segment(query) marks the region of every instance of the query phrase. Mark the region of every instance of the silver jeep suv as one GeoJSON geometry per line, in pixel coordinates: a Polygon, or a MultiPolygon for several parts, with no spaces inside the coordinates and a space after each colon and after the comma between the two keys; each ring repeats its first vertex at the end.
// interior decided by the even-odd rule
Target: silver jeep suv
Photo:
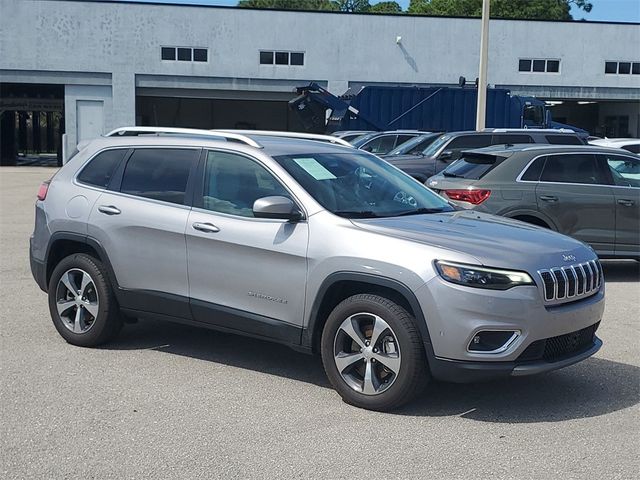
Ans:
{"type": "Polygon", "coordinates": [[[343,145],[334,137],[262,132],[221,132],[133,127],[118,130],[83,147],[38,193],[35,228],[30,251],[32,274],[43,291],[47,291],[53,324],[67,343],[91,347],[115,338],[125,319],[152,317],[264,338],[321,356],[329,380],[345,401],[369,409],[388,410],[407,402],[421,391],[430,378],[459,382],[540,373],[569,365],[593,355],[603,344],[595,335],[604,310],[603,272],[594,251],[583,243],[551,231],[509,219],[455,208],[447,201],[378,157],[343,145]]]}

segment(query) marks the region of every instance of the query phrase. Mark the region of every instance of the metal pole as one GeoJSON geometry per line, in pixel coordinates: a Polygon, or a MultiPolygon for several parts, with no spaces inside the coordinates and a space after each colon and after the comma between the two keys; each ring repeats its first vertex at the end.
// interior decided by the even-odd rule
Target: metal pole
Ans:
{"type": "Polygon", "coordinates": [[[490,7],[490,0],[483,0],[482,13],[482,18],[480,50],[480,60],[478,81],[477,102],[476,130],[480,131],[485,128],[486,110],[487,84],[488,43],[490,7]]]}

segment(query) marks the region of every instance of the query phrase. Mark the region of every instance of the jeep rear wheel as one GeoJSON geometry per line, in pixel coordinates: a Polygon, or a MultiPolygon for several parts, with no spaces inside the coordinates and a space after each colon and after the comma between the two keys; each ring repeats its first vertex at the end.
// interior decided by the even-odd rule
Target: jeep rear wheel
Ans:
{"type": "Polygon", "coordinates": [[[343,300],[329,315],[323,331],[321,349],[323,364],[329,380],[345,402],[364,408],[384,411],[396,408],[414,398],[425,386],[429,377],[427,362],[421,338],[413,318],[404,308],[381,296],[368,294],[358,294],[343,300]]]}
{"type": "Polygon", "coordinates": [[[69,343],[80,346],[95,346],[107,342],[116,336],[122,326],[122,320],[119,314],[118,307],[104,267],[97,259],[85,254],[74,254],[61,260],[52,273],[48,290],[50,312],[54,325],[61,336],[69,343]]]}

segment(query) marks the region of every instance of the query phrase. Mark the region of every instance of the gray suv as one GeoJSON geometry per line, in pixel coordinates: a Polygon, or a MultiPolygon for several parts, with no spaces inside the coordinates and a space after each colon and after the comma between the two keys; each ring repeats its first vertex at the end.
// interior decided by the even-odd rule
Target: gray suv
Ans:
{"type": "Polygon", "coordinates": [[[535,129],[517,129],[491,128],[479,132],[469,131],[450,132],[441,135],[420,152],[401,155],[384,155],[386,160],[423,183],[431,176],[441,171],[460,157],[463,151],[502,144],[549,144],[584,145],[584,140],[571,130],[535,129]]]}
{"type": "Polygon", "coordinates": [[[602,344],[595,334],[604,310],[604,284],[601,266],[593,250],[581,242],[545,229],[496,216],[459,210],[421,184],[374,155],[330,142],[332,137],[263,132],[241,133],[134,127],[120,129],[83,147],[37,194],[35,228],[30,245],[31,269],[39,287],[47,293],[53,324],[64,340],[74,345],[93,346],[112,340],[127,320],[150,317],[265,338],[310,353],[320,353],[329,381],[347,403],[379,411],[395,408],[419,394],[431,378],[458,382],[535,374],[567,366],[593,355],[602,344]]]}
{"type": "Polygon", "coordinates": [[[438,175],[429,179],[426,184],[462,208],[509,217],[551,229],[578,239],[591,245],[601,258],[629,258],[640,259],[640,159],[637,155],[618,149],[590,146],[541,146],[518,145],[507,147],[496,147],[465,152],[461,158],[438,175]]]}

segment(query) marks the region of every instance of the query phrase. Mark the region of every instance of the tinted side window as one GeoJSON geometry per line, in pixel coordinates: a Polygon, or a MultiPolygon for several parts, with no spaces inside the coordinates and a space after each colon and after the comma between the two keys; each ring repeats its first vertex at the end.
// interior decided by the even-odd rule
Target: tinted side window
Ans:
{"type": "Polygon", "coordinates": [[[270,172],[256,162],[240,155],[229,153],[212,151],[208,153],[205,169],[202,207],[212,211],[247,217],[253,217],[253,204],[257,199],[268,196],[285,196],[290,198],[289,194],[270,172]]]}
{"type": "Polygon", "coordinates": [[[548,155],[541,177],[541,181],[568,183],[591,184],[608,184],[598,167],[595,155],[589,154],[568,154],[564,155],[548,155]]]}
{"type": "Polygon", "coordinates": [[[138,149],[133,153],[126,166],[123,176],[121,187],[121,192],[129,194],[178,204],[184,204],[187,181],[191,170],[198,158],[199,150],[175,149],[138,149]]]}
{"type": "Polygon", "coordinates": [[[605,159],[607,166],[611,173],[615,185],[629,187],[640,187],[640,158],[636,159],[629,156],[617,155],[611,155],[607,154],[600,157],[605,159]]]}
{"type": "Polygon", "coordinates": [[[527,169],[523,175],[522,174],[521,180],[526,181],[539,181],[542,172],[546,157],[540,157],[533,162],[527,169]]]}
{"type": "Polygon", "coordinates": [[[396,147],[399,146],[415,137],[415,135],[398,135],[397,140],[395,145],[396,147]]]}
{"type": "Polygon", "coordinates": [[[361,149],[373,153],[378,153],[383,154],[387,153],[393,149],[395,143],[396,137],[395,135],[385,135],[377,138],[371,141],[361,149]]]}
{"type": "Polygon", "coordinates": [[[530,135],[522,134],[496,134],[498,135],[493,135],[493,139],[492,143],[497,145],[502,144],[508,144],[535,143],[530,135]]]}
{"type": "Polygon", "coordinates": [[[546,135],[546,139],[549,144],[568,145],[582,145],[583,143],[577,136],[571,135],[546,135]]]}
{"type": "Polygon", "coordinates": [[[127,152],[127,149],[114,149],[101,152],[91,160],[89,164],[84,167],[77,178],[79,182],[102,188],[107,187],[115,170],[127,152]]]}
{"type": "Polygon", "coordinates": [[[454,138],[445,149],[446,150],[454,149],[477,148],[485,147],[491,145],[491,135],[465,135],[454,138]]]}
{"type": "Polygon", "coordinates": [[[623,149],[628,151],[632,153],[636,153],[636,154],[640,153],[640,144],[631,144],[633,145],[628,145],[621,147],[623,149]]]}

